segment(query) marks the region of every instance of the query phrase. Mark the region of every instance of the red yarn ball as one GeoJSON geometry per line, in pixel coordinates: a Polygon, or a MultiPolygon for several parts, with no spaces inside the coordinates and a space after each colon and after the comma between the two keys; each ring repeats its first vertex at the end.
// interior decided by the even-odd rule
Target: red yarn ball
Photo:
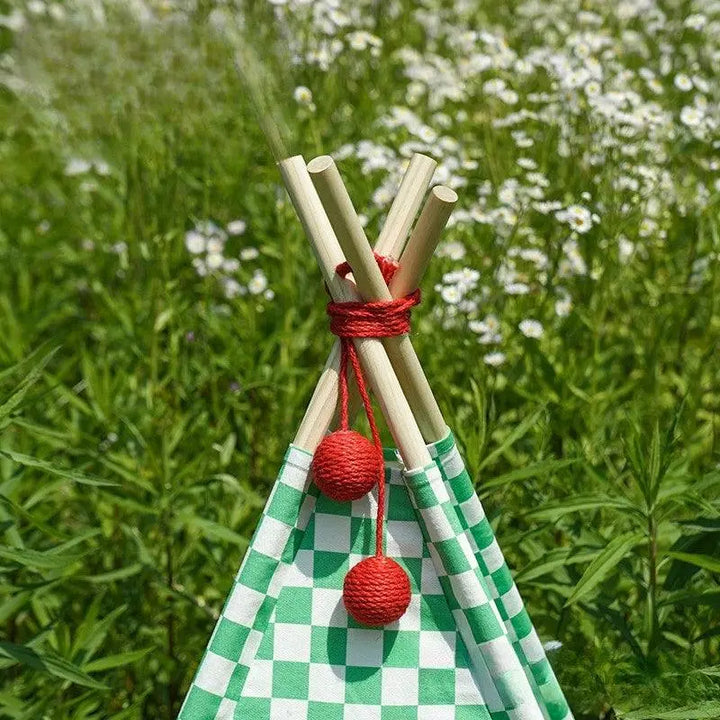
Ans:
{"type": "Polygon", "coordinates": [[[352,568],[345,577],[343,591],[343,599],[347,612],[359,623],[373,627],[387,625],[399,619],[408,608],[411,597],[410,581],[406,573],[400,565],[390,558],[383,556],[372,556],[363,560],[352,568]]]}
{"type": "Polygon", "coordinates": [[[383,458],[373,443],[361,434],[351,430],[338,430],[326,436],[317,447],[311,465],[312,473],[316,484],[325,495],[336,501],[350,501],[359,499],[372,490],[383,471],[383,458]]]}

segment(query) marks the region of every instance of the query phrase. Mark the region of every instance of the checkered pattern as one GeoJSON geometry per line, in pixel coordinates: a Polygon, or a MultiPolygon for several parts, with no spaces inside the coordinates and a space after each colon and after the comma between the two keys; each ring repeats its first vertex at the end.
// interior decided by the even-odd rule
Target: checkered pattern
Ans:
{"type": "Polygon", "coordinates": [[[516,653],[525,670],[532,688],[548,720],[572,720],[572,714],[524,605],[486,515],[456,446],[453,436],[450,432],[444,440],[429,446],[430,453],[442,474],[446,489],[456,510],[459,522],[466,531],[482,574],[516,653]]]}
{"type": "Polygon", "coordinates": [[[398,462],[387,462],[387,553],[405,568],[411,580],[412,598],[409,610],[399,621],[383,629],[368,629],[349,619],[342,602],[342,583],[347,570],[374,550],[375,499],[372,495],[352,503],[336,503],[318,494],[307,478],[310,455],[291,447],[235,583],[181,711],[180,720],[470,720],[543,720],[541,704],[534,697],[520,659],[514,648],[475,551],[480,547],[465,530],[446,487],[455,487],[449,448],[436,446],[437,465],[403,476],[398,462]],[[447,486],[438,468],[446,468],[447,486]]]}
{"type": "Polygon", "coordinates": [[[234,584],[180,712],[178,720],[233,720],[238,699],[265,633],[280,592],[286,580],[295,570],[294,561],[316,504],[316,493],[308,478],[311,454],[290,445],[277,479],[235,580],[234,584]]]}

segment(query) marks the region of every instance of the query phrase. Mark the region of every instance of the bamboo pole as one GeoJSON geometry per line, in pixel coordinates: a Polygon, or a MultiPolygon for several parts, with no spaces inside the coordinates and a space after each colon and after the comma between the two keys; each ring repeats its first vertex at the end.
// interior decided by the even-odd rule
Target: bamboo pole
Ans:
{"type": "MultiPolygon", "coordinates": [[[[417,213],[437,163],[427,156],[417,153],[412,158],[391,207],[375,248],[376,253],[395,258],[401,255],[405,246],[409,229],[417,213]]],[[[313,452],[329,428],[336,412],[338,389],[339,353],[340,343],[336,340],[324,367],[293,442],[297,446],[313,452]]],[[[406,274],[407,284],[412,285],[411,291],[419,285],[421,268],[417,267],[418,273],[406,274]]],[[[426,241],[423,236],[416,237],[414,232],[412,241],[408,241],[406,252],[413,246],[426,241]]],[[[413,254],[422,254],[421,248],[415,248],[413,254]]]]}
{"type": "MultiPolygon", "coordinates": [[[[338,241],[350,264],[358,291],[365,300],[388,300],[392,298],[391,292],[384,280],[367,241],[364,231],[333,159],[328,156],[319,156],[308,164],[308,171],[317,190],[338,241]]],[[[384,338],[383,343],[424,438],[428,442],[434,442],[446,436],[448,429],[408,335],[384,338]]],[[[431,201],[422,223],[418,223],[418,232],[433,239],[435,244],[439,238],[439,232],[445,224],[458,197],[450,188],[444,188],[431,195],[431,201]]],[[[401,278],[398,285],[408,281],[401,278]]]]}
{"type": "MultiPolygon", "coordinates": [[[[317,258],[330,295],[337,302],[357,301],[361,298],[351,283],[337,275],[335,268],[345,260],[343,254],[302,157],[297,156],[280,161],[279,165],[286,187],[317,258]]],[[[381,341],[371,338],[358,338],[353,341],[368,381],[380,405],[387,423],[407,468],[422,468],[430,463],[431,459],[420,431],[381,341]]]]}

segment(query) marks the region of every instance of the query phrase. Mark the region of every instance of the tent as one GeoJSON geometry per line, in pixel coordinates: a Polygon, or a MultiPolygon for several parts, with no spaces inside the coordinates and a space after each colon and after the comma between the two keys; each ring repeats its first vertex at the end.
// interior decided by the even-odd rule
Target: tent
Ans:
{"type": "MultiPolygon", "coordinates": [[[[472,718],[502,720],[566,720],[573,717],[518,592],[450,432],[433,397],[407,333],[398,336],[354,338],[352,344],[399,449],[384,451],[385,486],[350,502],[338,502],[321,493],[310,472],[314,454],[335,415],[341,352],[336,344],[283,465],[179,715],[180,720],[280,720],[436,720],[472,718]],[[347,612],[342,592],[347,573],[371,554],[378,529],[384,538],[378,551],[395,560],[410,580],[409,606],[399,618],[381,627],[368,627],[347,612]]],[[[456,198],[450,189],[434,188],[403,251],[403,245],[435,166],[429,158],[414,156],[375,248],[381,256],[400,257],[399,269],[388,285],[382,276],[333,161],[323,156],[306,165],[300,156],[279,163],[285,183],[319,261],[329,293],[336,302],[386,301],[415,289],[456,198]],[[347,255],[354,283],[335,273],[347,255]]]]}

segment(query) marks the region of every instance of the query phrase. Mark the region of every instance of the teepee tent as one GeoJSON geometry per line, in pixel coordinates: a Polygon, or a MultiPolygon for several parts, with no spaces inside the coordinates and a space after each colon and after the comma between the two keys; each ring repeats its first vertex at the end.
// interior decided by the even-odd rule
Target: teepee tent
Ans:
{"type": "MultiPolygon", "coordinates": [[[[180,714],[181,720],[256,718],[392,720],[462,718],[561,720],[572,717],[529,619],[459,455],[405,332],[391,337],[356,336],[334,349],[285,461],[180,714]],[[366,375],[399,449],[385,452],[385,482],[351,502],[336,501],[320,493],[310,471],[314,454],[332,421],[351,343],[363,368],[355,367],[358,386],[366,375]],[[370,558],[375,537],[375,559],[394,561],[408,581],[407,602],[390,624],[361,623],[349,600],[348,581],[370,558]]],[[[327,288],[335,303],[389,301],[393,294],[401,298],[416,287],[455,199],[451,190],[434,188],[387,288],[335,167],[327,157],[314,160],[308,168],[298,156],[280,163],[286,185],[318,258],[327,288]],[[356,286],[335,272],[345,261],[346,252],[356,286]]],[[[383,255],[398,256],[431,176],[434,162],[416,155],[404,179],[375,250],[383,255]]],[[[383,592],[398,595],[397,588],[383,587],[383,592]]]]}

